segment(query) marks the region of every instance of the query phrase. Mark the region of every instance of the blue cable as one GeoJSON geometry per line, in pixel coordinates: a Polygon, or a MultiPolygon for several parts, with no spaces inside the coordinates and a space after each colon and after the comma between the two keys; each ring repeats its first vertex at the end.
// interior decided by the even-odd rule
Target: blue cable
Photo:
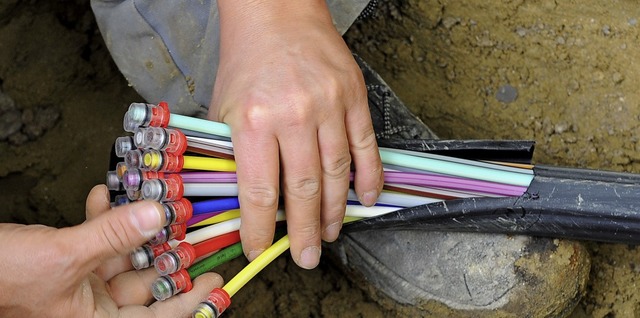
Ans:
{"type": "Polygon", "coordinates": [[[216,199],[202,201],[198,202],[192,203],[193,209],[193,215],[197,215],[206,213],[239,209],[239,202],[237,197],[232,197],[228,198],[216,199]]]}

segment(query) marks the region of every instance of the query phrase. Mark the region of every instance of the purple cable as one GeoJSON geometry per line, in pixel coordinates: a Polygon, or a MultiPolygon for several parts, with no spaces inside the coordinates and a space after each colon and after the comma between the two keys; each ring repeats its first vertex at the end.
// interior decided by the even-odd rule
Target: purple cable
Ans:
{"type": "Polygon", "coordinates": [[[236,174],[232,172],[181,172],[180,175],[185,183],[236,183],[237,179],[236,174]]]}
{"type": "Polygon", "coordinates": [[[394,183],[427,187],[434,187],[448,189],[486,193],[508,196],[521,196],[527,189],[527,187],[518,186],[471,179],[439,175],[404,172],[394,172],[388,171],[384,173],[384,179],[385,183],[394,183]]]}
{"type": "MultiPolygon", "coordinates": [[[[508,196],[519,196],[526,192],[527,187],[518,186],[465,178],[456,177],[437,174],[408,172],[385,171],[384,176],[385,183],[392,183],[426,187],[432,187],[462,191],[468,191],[508,196]]],[[[179,174],[181,175],[185,183],[220,183],[237,182],[236,174],[227,172],[184,172],[179,174]]],[[[350,179],[353,180],[354,173],[351,173],[350,179]]]]}

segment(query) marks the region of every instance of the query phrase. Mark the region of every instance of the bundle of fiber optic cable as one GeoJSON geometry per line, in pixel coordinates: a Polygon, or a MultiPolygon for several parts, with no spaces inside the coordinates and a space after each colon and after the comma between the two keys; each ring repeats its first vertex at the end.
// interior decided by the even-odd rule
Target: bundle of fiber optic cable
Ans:
{"type": "MultiPolygon", "coordinates": [[[[379,144],[384,170],[384,189],[375,207],[358,206],[356,194],[350,189],[343,231],[358,231],[376,229],[409,229],[439,231],[468,231],[533,235],[629,243],[640,242],[640,205],[636,199],[640,193],[640,177],[632,174],[536,166],[528,165],[534,148],[532,142],[484,141],[382,140],[379,144]]],[[[116,139],[115,152],[123,161],[118,163],[116,170],[106,173],[109,189],[125,191],[125,195],[116,196],[115,205],[143,199],[160,201],[167,217],[166,227],[154,239],[131,254],[132,263],[137,270],[154,265],[161,276],[152,286],[153,296],[160,301],[191,288],[191,280],[221,264],[242,254],[238,231],[240,224],[233,150],[228,125],[170,113],[166,103],[153,104],[133,103],[125,115],[124,128],[133,135],[116,139]]],[[[218,317],[230,304],[230,298],[262,269],[289,248],[288,236],[284,235],[221,288],[214,289],[194,312],[194,317],[218,317]]],[[[277,221],[286,223],[284,210],[277,213],[277,221]]]]}

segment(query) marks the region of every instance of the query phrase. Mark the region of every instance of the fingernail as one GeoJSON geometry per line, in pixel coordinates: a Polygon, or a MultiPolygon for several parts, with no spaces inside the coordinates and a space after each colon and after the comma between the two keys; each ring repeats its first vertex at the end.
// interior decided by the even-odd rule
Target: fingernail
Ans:
{"type": "Polygon", "coordinates": [[[342,222],[338,221],[327,226],[324,230],[324,236],[326,241],[331,242],[335,241],[337,238],[339,234],[341,228],[342,222]]]}
{"type": "Polygon", "coordinates": [[[305,269],[312,269],[316,267],[319,263],[320,256],[321,252],[320,248],[315,246],[309,246],[303,250],[300,256],[299,262],[299,266],[305,269]]]}
{"type": "Polygon", "coordinates": [[[376,203],[378,195],[377,196],[377,191],[368,191],[370,192],[366,192],[361,196],[360,201],[363,205],[368,206],[372,206],[376,203]]]}
{"type": "Polygon", "coordinates": [[[132,212],[134,219],[135,225],[143,236],[147,238],[151,238],[155,236],[162,228],[162,222],[161,217],[159,212],[153,205],[149,204],[143,204],[132,207],[132,212]]]}
{"type": "Polygon", "coordinates": [[[248,253],[247,257],[249,261],[252,261],[257,257],[264,252],[264,249],[259,249],[257,250],[253,250],[248,253]]]}

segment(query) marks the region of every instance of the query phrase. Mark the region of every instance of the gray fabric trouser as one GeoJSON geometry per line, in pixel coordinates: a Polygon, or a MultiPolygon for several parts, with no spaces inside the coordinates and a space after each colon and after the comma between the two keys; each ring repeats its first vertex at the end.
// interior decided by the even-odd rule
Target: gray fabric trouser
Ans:
{"type": "MultiPolygon", "coordinates": [[[[206,115],[216,74],[219,57],[219,18],[216,0],[192,0],[170,1],[138,0],[92,0],[91,5],[101,32],[108,48],[117,66],[129,82],[147,102],[156,103],[163,100],[168,102],[173,112],[200,117],[206,115]]],[[[336,27],[343,35],[370,0],[327,0],[336,27]]]]}

